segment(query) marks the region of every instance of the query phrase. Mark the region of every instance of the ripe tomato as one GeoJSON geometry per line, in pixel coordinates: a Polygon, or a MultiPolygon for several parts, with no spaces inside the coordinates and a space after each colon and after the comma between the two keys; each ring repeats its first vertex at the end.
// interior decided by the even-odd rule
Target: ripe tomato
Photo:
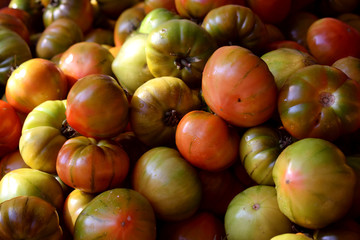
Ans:
{"type": "Polygon", "coordinates": [[[238,153],[240,138],[235,128],[229,127],[225,120],[218,116],[208,112],[199,110],[188,112],[188,113],[182,117],[176,129],[175,140],[177,148],[183,157],[193,165],[201,169],[212,171],[217,171],[226,169],[234,163],[238,157],[238,153]]]}
{"type": "Polygon", "coordinates": [[[146,13],[148,13],[152,11],[152,10],[159,9],[159,8],[166,9],[175,13],[178,11],[176,11],[175,0],[144,0],[145,8],[146,13]]]}
{"type": "Polygon", "coordinates": [[[324,17],[326,18],[321,18],[312,23],[309,28],[307,34],[307,45],[311,54],[317,59],[320,64],[324,64],[329,65],[333,64],[338,59],[349,56],[360,57],[360,32],[346,23],[334,18],[328,17],[324,17]]]}
{"type": "Polygon", "coordinates": [[[353,56],[349,56],[347,57],[346,57],[339,59],[332,64],[332,66],[337,68],[344,72],[350,79],[358,80],[356,81],[360,82],[360,58],[352,57],[353,56]]]}
{"type": "Polygon", "coordinates": [[[21,21],[18,17],[4,13],[0,13],[0,25],[9,29],[15,32],[21,36],[25,42],[29,44],[30,42],[30,34],[28,29],[24,22],[21,21]]]}
{"type": "Polygon", "coordinates": [[[285,129],[294,137],[298,139],[309,137],[315,137],[333,141],[342,135],[356,131],[360,126],[360,84],[356,80],[350,79],[341,71],[334,67],[316,64],[301,68],[290,76],[279,91],[278,104],[278,110],[281,121],[285,129]]]}
{"type": "Polygon", "coordinates": [[[8,80],[5,91],[6,99],[16,110],[27,114],[40,104],[48,100],[61,100],[65,99],[68,92],[68,85],[67,80],[64,74],[54,62],[40,58],[32,58],[21,64],[18,68],[13,71],[8,80]]]}
{"type": "Polygon", "coordinates": [[[292,1],[293,0],[269,0],[265,1],[261,0],[246,0],[247,5],[254,13],[258,15],[263,22],[268,23],[276,24],[281,22],[287,17],[290,12],[292,1]]]}
{"type": "Polygon", "coordinates": [[[0,128],[0,158],[11,152],[16,150],[19,145],[19,141],[21,134],[22,124],[19,117],[16,112],[14,108],[8,103],[0,99],[0,117],[1,121],[0,128]]]}
{"type": "Polygon", "coordinates": [[[121,87],[112,76],[97,74],[92,74],[78,80],[70,90],[67,97],[66,118],[69,125],[82,135],[99,139],[104,138],[110,138],[119,134],[124,130],[128,123],[129,103],[124,90],[121,87]]]}
{"type": "Polygon", "coordinates": [[[272,116],[276,108],[277,92],[277,87],[273,76],[269,69],[264,61],[249,50],[239,46],[225,46],[217,49],[207,62],[203,72],[202,85],[203,96],[205,101],[211,110],[231,124],[242,127],[248,127],[257,125],[265,122],[272,116]]]}
{"type": "Polygon", "coordinates": [[[61,55],[59,63],[60,68],[66,76],[68,80],[69,84],[69,88],[71,88],[77,80],[91,74],[103,74],[113,76],[111,65],[114,59],[113,55],[109,51],[109,50],[103,47],[99,44],[94,42],[79,42],[72,45],[61,55]]]}
{"type": "Polygon", "coordinates": [[[80,213],[75,223],[74,234],[74,239],[78,240],[99,239],[137,240],[156,240],[156,220],[153,208],[147,199],[138,192],[131,189],[121,188],[115,188],[101,193],[91,200],[80,213]]]}
{"type": "Polygon", "coordinates": [[[16,150],[12,152],[11,152],[0,158],[0,181],[2,177],[9,172],[15,169],[21,168],[25,168],[29,167],[24,161],[19,151],[20,150],[16,150]]]}
{"type": "Polygon", "coordinates": [[[56,171],[61,180],[67,185],[73,188],[81,190],[88,193],[98,193],[119,186],[124,180],[128,173],[129,167],[129,158],[127,154],[116,142],[109,140],[102,140],[96,141],[95,139],[82,136],[78,136],[67,140],[59,151],[56,164],[56,171]]]}

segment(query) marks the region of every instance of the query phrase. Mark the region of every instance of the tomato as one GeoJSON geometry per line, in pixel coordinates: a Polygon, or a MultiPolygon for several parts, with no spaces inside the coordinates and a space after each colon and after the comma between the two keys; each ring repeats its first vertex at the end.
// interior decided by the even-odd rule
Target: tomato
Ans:
{"type": "Polygon", "coordinates": [[[162,23],[172,19],[180,19],[180,16],[174,12],[170,10],[163,8],[156,8],[150,12],[146,14],[146,15],[142,21],[138,29],[138,33],[139,32],[147,34],[149,33],[155,28],[162,23]]]}
{"type": "Polygon", "coordinates": [[[34,23],[33,22],[34,19],[32,17],[28,12],[22,9],[16,8],[11,8],[7,6],[6,7],[0,8],[0,13],[3,13],[14,16],[21,20],[25,25],[27,28],[29,32],[29,34],[31,34],[33,29],[32,28],[34,23]]]}
{"type": "Polygon", "coordinates": [[[49,100],[35,107],[27,116],[24,122],[19,143],[19,149],[22,157],[27,165],[34,169],[36,169],[50,173],[56,173],[56,161],[58,152],[67,139],[65,135],[67,129],[63,124],[66,118],[65,114],[66,100],[49,100]]]}
{"type": "Polygon", "coordinates": [[[272,175],[273,167],[279,155],[284,148],[297,140],[293,139],[285,130],[263,125],[250,128],[245,131],[241,138],[239,152],[241,161],[244,166],[246,171],[253,180],[259,184],[268,185],[274,185],[274,183],[272,175]]]}
{"type": "Polygon", "coordinates": [[[44,200],[55,206],[59,213],[63,207],[64,199],[64,195],[60,184],[53,175],[35,169],[29,168],[20,168],[11,171],[2,178],[0,182],[0,203],[15,197],[22,196],[34,196],[39,197],[44,200]]]}
{"type": "Polygon", "coordinates": [[[268,41],[267,30],[264,22],[249,8],[244,6],[231,4],[229,5],[225,5],[211,10],[205,17],[201,25],[217,42],[218,46],[237,45],[250,49],[248,50],[259,52],[268,41]]]}
{"type": "Polygon", "coordinates": [[[152,207],[147,199],[138,192],[131,189],[121,188],[115,188],[101,193],[88,203],[78,217],[75,224],[74,233],[74,240],[110,239],[127,240],[136,240],[140,239],[145,240],[156,240],[156,219],[152,207]]]}
{"type": "Polygon", "coordinates": [[[337,20],[338,19],[344,22],[353,27],[359,31],[360,31],[360,15],[355,13],[347,12],[349,13],[344,13],[337,16],[337,20]]]}
{"type": "Polygon", "coordinates": [[[264,51],[267,52],[281,48],[289,48],[297,50],[305,53],[309,53],[307,49],[307,48],[300,44],[295,41],[291,40],[281,40],[277,41],[270,42],[264,46],[264,51]]]}
{"type": "Polygon", "coordinates": [[[353,56],[349,56],[347,57],[346,57],[339,59],[332,64],[332,66],[337,68],[339,69],[347,75],[350,79],[354,79],[355,80],[360,81],[360,58],[352,57],[353,56]]]}
{"type": "Polygon", "coordinates": [[[336,139],[341,135],[355,131],[360,127],[360,84],[355,80],[349,79],[343,72],[334,67],[314,64],[300,69],[289,77],[279,92],[278,103],[279,116],[284,127],[291,135],[298,139],[309,137],[314,137],[321,138],[332,141],[336,139]]]}
{"type": "Polygon", "coordinates": [[[0,26],[0,86],[5,87],[8,79],[12,72],[16,68],[21,64],[26,61],[32,59],[32,54],[29,45],[15,32],[7,28],[0,26]]]}
{"type": "Polygon", "coordinates": [[[148,199],[153,208],[158,219],[169,221],[174,221],[183,220],[195,214],[199,207],[201,200],[202,193],[200,180],[194,167],[185,160],[175,148],[165,147],[160,146],[152,148],[143,154],[137,162],[133,171],[132,178],[133,189],[141,194],[148,199]]]}
{"type": "Polygon", "coordinates": [[[89,30],[92,26],[94,15],[93,9],[90,0],[51,0],[49,4],[43,9],[43,22],[45,27],[49,26],[52,22],[60,18],[69,18],[75,21],[79,26],[84,33],[89,30]]]}
{"type": "Polygon", "coordinates": [[[190,0],[174,0],[177,11],[181,17],[189,19],[193,21],[201,23],[204,18],[207,14],[210,11],[221,6],[232,4],[243,5],[245,5],[245,0],[190,0]]]}
{"type": "Polygon", "coordinates": [[[208,59],[217,47],[215,41],[205,29],[190,20],[184,19],[172,19],[159,25],[150,32],[147,39],[145,50],[148,67],[154,77],[172,76],[182,79],[190,88],[199,88],[201,84],[201,78],[203,69],[208,59]]]}
{"type": "Polygon", "coordinates": [[[96,195],[94,194],[84,192],[78,189],[73,189],[67,196],[64,203],[64,207],[62,212],[65,226],[67,227],[71,234],[75,233],[74,232],[74,228],[75,224],[77,218],[81,212],[85,207],[96,195]]]}
{"type": "Polygon", "coordinates": [[[202,83],[202,90],[204,99],[211,110],[231,124],[242,127],[249,127],[261,124],[270,119],[276,109],[277,91],[276,83],[272,74],[264,61],[249,50],[239,46],[224,46],[217,49],[207,62],[203,72],[202,83]]]}
{"type": "Polygon", "coordinates": [[[338,15],[342,13],[346,13],[353,12],[359,5],[360,7],[359,1],[355,0],[331,0],[333,1],[326,0],[317,1],[317,3],[319,5],[315,6],[318,7],[320,12],[324,14],[331,15],[338,15]]]}
{"type": "Polygon", "coordinates": [[[286,216],[279,209],[275,188],[271,186],[261,185],[257,185],[246,189],[235,196],[230,203],[227,209],[224,219],[224,223],[227,239],[232,240],[247,240],[252,239],[263,240],[267,240],[279,234],[291,232],[291,228],[292,224],[286,216]]]}
{"type": "Polygon", "coordinates": [[[140,0],[123,0],[119,1],[115,0],[97,0],[98,6],[99,4],[100,11],[108,17],[112,19],[117,19],[120,14],[127,9],[132,7],[141,2],[140,0]]]}
{"type": "Polygon", "coordinates": [[[176,9],[175,0],[144,0],[145,8],[146,13],[148,13],[152,11],[153,10],[161,8],[166,9],[175,13],[177,12],[176,9]]]}
{"type": "Polygon", "coordinates": [[[216,216],[223,217],[230,202],[237,194],[243,191],[246,187],[242,183],[235,175],[230,168],[223,170],[214,172],[198,169],[198,175],[200,179],[202,187],[202,198],[199,210],[207,211],[216,215],[216,216]]]}
{"type": "Polygon", "coordinates": [[[306,41],[311,54],[317,59],[320,64],[331,65],[337,60],[344,57],[349,56],[360,57],[360,45],[358,44],[360,40],[360,32],[354,28],[347,24],[335,18],[325,17],[318,20],[312,23],[308,29],[306,41]]]}
{"type": "Polygon", "coordinates": [[[175,139],[176,145],[178,150],[187,161],[198,168],[210,171],[218,171],[223,170],[231,166],[235,162],[238,157],[238,151],[240,138],[235,128],[229,127],[225,120],[214,114],[200,110],[195,110],[189,112],[182,117],[176,128],[175,139]]]}
{"type": "Polygon", "coordinates": [[[144,8],[136,6],[127,9],[122,12],[117,19],[114,28],[114,40],[115,46],[122,46],[128,36],[136,30],[138,29],[142,21],[146,15],[144,8]]]}
{"type": "Polygon", "coordinates": [[[25,42],[29,44],[30,42],[30,35],[29,30],[25,24],[25,23],[21,21],[18,17],[11,15],[3,13],[0,13],[0,26],[6,27],[7,28],[15,32],[24,39],[25,42]]]}
{"type": "Polygon", "coordinates": [[[97,74],[92,74],[78,80],[73,86],[68,93],[66,111],[66,118],[69,125],[82,135],[99,139],[104,138],[109,138],[114,137],[124,130],[128,123],[129,107],[129,103],[124,90],[121,87],[112,76],[97,74]]]}
{"type": "Polygon", "coordinates": [[[18,149],[14,151],[9,153],[3,156],[0,160],[0,180],[6,174],[11,171],[20,168],[24,168],[29,167],[24,161],[18,149]]]}
{"type": "Polygon", "coordinates": [[[81,28],[70,18],[61,18],[52,22],[49,26],[45,28],[38,40],[36,44],[36,52],[37,56],[41,58],[50,59],[57,54],[62,53],[74,44],[83,40],[84,38],[81,28]]]}
{"type": "Polygon", "coordinates": [[[258,0],[246,0],[246,2],[247,6],[265,22],[268,23],[276,24],[281,22],[289,15],[291,7],[292,1],[293,0],[270,0],[266,1],[258,0]]]}
{"type": "Polygon", "coordinates": [[[306,234],[298,233],[283,233],[285,234],[281,234],[274,237],[269,240],[311,240],[314,238],[311,238],[305,235],[306,234]]]}
{"type": "Polygon", "coordinates": [[[144,34],[139,32],[135,32],[128,37],[123,44],[120,49],[112,63],[112,70],[120,84],[128,93],[128,94],[133,95],[136,89],[144,83],[150,79],[154,78],[150,72],[146,62],[145,47],[147,38],[147,34],[144,34]]]}
{"type": "Polygon", "coordinates": [[[294,223],[306,228],[315,229],[323,228],[345,216],[351,206],[354,194],[356,179],[354,171],[346,162],[346,157],[337,146],[326,140],[318,138],[305,138],[293,143],[284,149],[278,157],[273,169],[273,176],[276,188],[279,207],[282,212],[294,223]]]}
{"type": "Polygon", "coordinates": [[[27,239],[50,240],[61,240],[63,235],[59,220],[59,215],[54,206],[39,197],[33,196],[18,196],[3,202],[0,205],[0,239],[27,239]]]}
{"type": "Polygon", "coordinates": [[[267,30],[268,36],[268,43],[276,41],[285,40],[285,36],[281,29],[280,28],[274,24],[265,23],[265,26],[267,30]]]}
{"type": "Polygon", "coordinates": [[[83,136],[79,136],[67,140],[59,151],[56,164],[56,171],[61,180],[67,185],[73,188],[81,190],[88,193],[98,193],[119,186],[124,180],[128,173],[129,167],[129,158],[127,154],[116,142],[109,140],[100,140],[98,141],[92,138],[88,138],[83,136]]]}
{"type": "Polygon", "coordinates": [[[164,226],[160,227],[159,240],[177,240],[181,239],[202,240],[208,239],[215,240],[220,240],[225,239],[225,233],[224,226],[221,220],[211,213],[202,211],[197,213],[191,217],[187,219],[181,221],[164,223],[164,226]]]}
{"type": "Polygon", "coordinates": [[[85,41],[90,42],[94,42],[102,45],[113,46],[114,46],[113,31],[108,29],[102,28],[94,28],[88,32],[85,36],[85,41]]]}
{"type": "Polygon", "coordinates": [[[312,65],[317,63],[313,56],[306,52],[291,48],[281,47],[267,52],[261,56],[261,59],[264,60],[274,77],[275,82],[277,87],[279,91],[286,81],[293,73],[302,68],[306,66],[312,65]]]}
{"type": "Polygon", "coordinates": [[[28,113],[40,104],[48,100],[60,100],[65,99],[68,92],[68,85],[67,80],[64,74],[56,64],[52,61],[40,58],[32,58],[21,64],[17,69],[13,71],[8,80],[5,91],[7,101],[18,111],[25,113],[28,113]]]}
{"type": "Polygon", "coordinates": [[[360,239],[360,224],[353,219],[349,218],[345,218],[330,225],[320,229],[317,229],[314,234],[314,240],[319,240],[336,239],[340,240],[353,239],[360,239]]]}
{"type": "Polygon", "coordinates": [[[16,113],[15,109],[8,103],[0,99],[0,117],[1,121],[0,130],[0,158],[11,152],[16,150],[19,145],[19,141],[21,133],[22,124],[19,117],[16,113]]]}
{"type": "Polygon", "coordinates": [[[348,216],[355,219],[360,217],[360,169],[360,155],[358,154],[348,154],[350,155],[346,155],[346,160],[348,165],[354,170],[356,177],[356,181],[354,198],[352,204],[352,205],[348,213],[348,216]]]}
{"type": "Polygon", "coordinates": [[[99,44],[94,42],[79,42],[72,45],[61,55],[59,63],[60,68],[66,76],[69,82],[70,88],[72,87],[77,80],[91,74],[103,74],[113,76],[111,65],[114,59],[113,55],[109,51],[109,50],[103,47],[99,44]]]}
{"type": "Polygon", "coordinates": [[[131,99],[130,106],[130,124],[136,136],[144,143],[149,146],[171,145],[175,145],[175,140],[176,128],[181,118],[188,112],[200,108],[200,99],[197,91],[191,90],[181,79],[173,77],[158,77],[149,80],[137,88],[131,99]]]}

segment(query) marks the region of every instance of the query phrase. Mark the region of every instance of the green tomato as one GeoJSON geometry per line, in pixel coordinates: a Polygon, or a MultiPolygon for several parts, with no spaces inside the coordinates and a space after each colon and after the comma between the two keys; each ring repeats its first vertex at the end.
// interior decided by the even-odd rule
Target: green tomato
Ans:
{"type": "Polygon", "coordinates": [[[138,29],[139,32],[147,34],[149,33],[160,24],[169,20],[176,19],[180,19],[180,16],[174,13],[174,12],[164,8],[155,8],[145,16],[140,25],[138,29]]]}

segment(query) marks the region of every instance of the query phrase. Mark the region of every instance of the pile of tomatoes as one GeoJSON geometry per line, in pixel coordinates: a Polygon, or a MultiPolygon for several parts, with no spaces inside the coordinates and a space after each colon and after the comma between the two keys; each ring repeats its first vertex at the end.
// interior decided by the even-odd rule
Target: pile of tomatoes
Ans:
{"type": "Polygon", "coordinates": [[[356,0],[201,0],[9,0],[0,2],[0,167],[0,239],[106,239],[277,240],[291,240],[360,239],[360,3],[356,0]]]}

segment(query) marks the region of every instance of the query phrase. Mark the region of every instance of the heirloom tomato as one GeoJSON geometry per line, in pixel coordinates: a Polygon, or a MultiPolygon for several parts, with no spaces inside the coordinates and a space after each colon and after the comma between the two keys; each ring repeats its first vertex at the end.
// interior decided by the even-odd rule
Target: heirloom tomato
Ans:
{"type": "Polygon", "coordinates": [[[352,218],[356,219],[360,217],[360,154],[349,154],[351,155],[346,155],[346,161],[349,166],[354,170],[356,177],[356,182],[354,194],[354,198],[352,204],[352,205],[348,213],[348,216],[352,218]]]}
{"type": "Polygon", "coordinates": [[[37,56],[41,58],[50,59],[56,55],[62,53],[74,44],[83,40],[83,34],[80,28],[72,19],[68,18],[61,18],[54,21],[48,26],[46,27],[37,41],[36,46],[36,52],[37,56]]]}
{"type": "Polygon", "coordinates": [[[129,169],[129,158],[126,152],[115,142],[111,140],[100,140],[98,141],[92,138],[88,138],[83,136],[77,136],[66,141],[59,151],[56,164],[56,168],[57,174],[65,184],[73,188],[89,193],[98,193],[115,187],[119,187],[126,177],[129,169]]]}
{"type": "Polygon", "coordinates": [[[94,15],[93,9],[91,3],[91,1],[87,0],[51,0],[47,6],[43,10],[43,14],[42,14],[44,26],[46,27],[50,25],[54,21],[60,18],[69,18],[75,21],[79,26],[84,33],[89,30],[92,26],[94,15]]]}
{"type": "Polygon", "coordinates": [[[202,91],[205,102],[210,108],[215,113],[231,124],[241,127],[251,127],[263,123],[271,118],[276,109],[277,89],[274,77],[266,64],[261,58],[257,56],[248,49],[238,46],[223,46],[216,50],[207,62],[203,72],[202,81],[202,91]]]}
{"type": "Polygon", "coordinates": [[[175,1],[173,0],[144,0],[145,10],[147,14],[153,10],[160,8],[166,9],[175,13],[177,12],[176,9],[175,1]]]}
{"type": "Polygon", "coordinates": [[[34,196],[39,197],[44,200],[56,207],[57,211],[61,212],[64,202],[64,196],[61,185],[55,177],[51,174],[34,169],[30,168],[19,168],[9,172],[1,179],[0,184],[0,203],[15,197],[22,196],[34,196]]]}
{"type": "Polygon", "coordinates": [[[120,0],[122,1],[114,0],[96,0],[96,1],[99,6],[101,13],[108,17],[112,19],[117,19],[120,14],[127,9],[132,7],[141,2],[140,0],[120,0]]]}
{"type": "Polygon", "coordinates": [[[347,12],[349,13],[344,13],[337,16],[337,20],[338,19],[344,22],[353,27],[359,31],[360,31],[360,17],[359,13],[355,13],[347,12]]]}
{"type": "Polygon", "coordinates": [[[62,125],[66,119],[65,112],[66,100],[49,100],[39,105],[28,114],[25,120],[22,128],[22,132],[19,143],[19,149],[22,157],[25,163],[32,168],[51,173],[56,173],[56,161],[58,152],[67,139],[66,134],[66,127],[62,125]]]}
{"type": "Polygon", "coordinates": [[[317,20],[310,25],[307,32],[307,38],[306,36],[307,45],[311,54],[317,59],[320,64],[331,65],[337,60],[341,58],[349,56],[360,57],[360,32],[356,29],[345,23],[335,18],[329,17],[325,17],[317,20]]]}
{"type": "Polygon", "coordinates": [[[63,232],[60,223],[59,215],[55,207],[46,201],[36,196],[18,196],[3,202],[0,205],[0,238],[4,240],[17,239],[26,239],[49,240],[62,240],[63,232]]]}
{"type": "Polygon", "coordinates": [[[0,181],[2,177],[9,172],[15,169],[21,168],[25,168],[29,167],[24,161],[19,151],[20,150],[16,150],[12,152],[11,152],[0,158],[0,181]]]}
{"type": "Polygon", "coordinates": [[[291,232],[291,228],[292,224],[288,218],[280,211],[276,195],[276,191],[273,186],[259,185],[248,188],[236,195],[230,202],[224,217],[224,224],[227,237],[228,240],[247,240],[251,239],[262,240],[267,240],[279,234],[291,232]]]}
{"type": "Polygon", "coordinates": [[[338,240],[353,240],[360,239],[360,224],[355,220],[351,218],[344,218],[330,225],[320,229],[315,230],[313,237],[314,240],[333,240],[331,239],[338,240]]]}
{"type": "Polygon", "coordinates": [[[30,14],[26,11],[22,9],[16,8],[11,8],[7,6],[6,7],[0,8],[0,13],[3,13],[14,16],[21,20],[26,26],[30,35],[32,32],[32,24],[34,24],[33,21],[34,20],[30,14]]]}
{"type": "Polygon", "coordinates": [[[349,56],[339,59],[332,64],[332,66],[337,68],[344,72],[350,79],[358,80],[356,81],[360,82],[360,58],[352,57],[353,56],[349,56]]]}
{"type": "Polygon", "coordinates": [[[175,138],[176,128],[181,118],[188,112],[192,110],[199,109],[201,104],[198,92],[189,88],[181,79],[173,77],[158,77],[149,80],[137,88],[131,99],[130,108],[130,124],[133,131],[138,138],[144,143],[149,146],[170,145],[175,145],[175,138]]]}
{"type": "Polygon", "coordinates": [[[72,235],[74,232],[74,228],[76,220],[78,216],[85,207],[96,195],[94,194],[84,192],[78,189],[73,189],[67,196],[64,203],[64,207],[62,212],[63,216],[64,223],[67,228],[70,232],[72,235]]]}
{"type": "Polygon", "coordinates": [[[156,27],[149,33],[146,44],[145,49],[147,63],[150,71],[154,77],[172,76],[182,79],[190,88],[197,88],[201,86],[202,71],[208,59],[217,47],[216,42],[205,29],[190,20],[184,19],[173,19],[164,22],[156,27]]]}
{"type": "Polygon", "coordinates": [[[84,77],[75,82],[75,83],[68,93],[66,111],[66,118],[69,125],[82,135],[99,139],[104,138],[109,138],[114,137],[124,130],[128,123],[129,107],[129,103],[125,92],[114,78],[108,75],[98,74],[92,74],[84,77]]]}
{"type": "Polygon", "coordinates": [[[91,74],[103,74],[113,76],[111,65],[115,57],[109,52],[109,50],[97,43],[93,42],[86,42],[82,41],[84,42],[79,42],[72,45],[66,50],[63,53],[60,58],[59,65],[60,68],[66,76],[68,80],[69,84],[69,88],[71,88],[77,80],[91,74]]]}
{"type": "Polygon", "coordinates": [[[21,21],[18,17],[0,12],[0,26],[2,26],[11,30],[15,32],[24,39],[25,42],[29,44],[30,42],[30,34],[28,29],[24,22],[21,21]]]}
{"type": "Polygon", "coordinates": [[[182,117],[177,126],[175,136],[175,141],[177,148],[183,157],[191,164],[198,168],[210,171],[218,171],[223,170],[231,166],[235,162],[238,157],[238,153],[240,138],[235,128],[230,127],[227,122],[217,115],[201,110],[195,110],[189,112],[182,117]]]}
{"type": "Polygon", "coordinates": [[[5,90],[6,100],[18,111],[24,113],[28,113],[40,104],[48,100],[61,100],[65,99],[68,92],[68,83],[64,74],[56,64],[50,60],[39,58],[32,58],[21,64],[18,68],[13,71],[8,80],[5,90]]]}
{"type": "Polygon", "coordinates": [[[151,30],[152,30],[162,23],[172,19],[180,19],[180,16],[174,12],[164,8],[156,8],[150,12],[146,14],[146,15],[142,21],[138,29],[139,32],[147,34],[151,32],[151,30]]]}
{"type": "Polygon", "coordinates": [[[108,29],[97,27],[99,28],[94,28],[86,33],[84,37],[84,40],[87,42],[94,42],[106,47],[110,47],[114,46],[113,31],[108,29]]]}
{"type": "Polygon", "coordinates": [[[309,137],[321,138],[332,141],[336,139],[341,135],[353,132],[360,127],[360,85],[356,80],[350,79],[341,71],[334,67],[315,64],[300,69],[291,75],[279,91],[278,104],[278,110],[281,121],[285,129],[293,136],[298,139],[309,137]]]}
{"type": "Polygon", "coordinates": [[[32,54],[29,45],[15,32],[7,28],[0,26],[0,86],[5,87],[8,79],[13,71],[20,65],[24,62],[32,58],[32,54]]]}
{"type": "Polygon", "coordinates": [[[102,192],[89,202],[81,212],[76,220],[74,230],[74,240],[116,239],[121,240],[156,240],[156,220],[153,209],[148,200],[138,192],[131,189],[121,188],[116,188],[102,192]]]}
{"type": "Polygon", "coordinates": [[[285,234],[281,234],[274,237],[269,240],[313,240],[313,238],[311,238],[305,235],[306,234],[298,233],[283,233],[285,234]]]}
{"type": "Polygon", "coordinates": [[[356,179],[354,171],[346,162],[346,158],[342,151],[334,144],[326,140],[318,138],[306,138],[295,142],[288,146],[281,152],[276,161],[273,170],[273,178],[275,183],[279,208],[291,221],[300,226],[311,229],[317,229],[322,228],[342,218],[349,210],[353,201],[356,179]]]}
{"type": "Polygon", "coordinates": [[[259,52],[264,46],[268,42],[267,31],[266,27],[262,20],[249,8],[241,5],[230,4],[219,7],[212,10],[206,15],[201,25],[215,40],[219,46],[236,45],[244,47],[250,50],[259,52]]]}
{"type": "Polygon", "coordinates": [[[183,158],[177,150],[173,148],[160,146],[151,149],[144,153],[136,163],[132,176],[132,181],[133,189],[141,194],[148,199],[153,208],[158,219],[169,221],[174,221],[183,220],[194,215],[200,205],[202,195],[201,182],[197,174],[196,169],[183,158]]]}
{"type": "Polygon", "coordinates": [[[19,117],[16,112],[14,108],[8,103],[0,99],[0,117],[1,121],[0,128],[0,158],[11,152],[16,150],[19,145],[19,141],[21,134],[22,124],[19,117]]]}

